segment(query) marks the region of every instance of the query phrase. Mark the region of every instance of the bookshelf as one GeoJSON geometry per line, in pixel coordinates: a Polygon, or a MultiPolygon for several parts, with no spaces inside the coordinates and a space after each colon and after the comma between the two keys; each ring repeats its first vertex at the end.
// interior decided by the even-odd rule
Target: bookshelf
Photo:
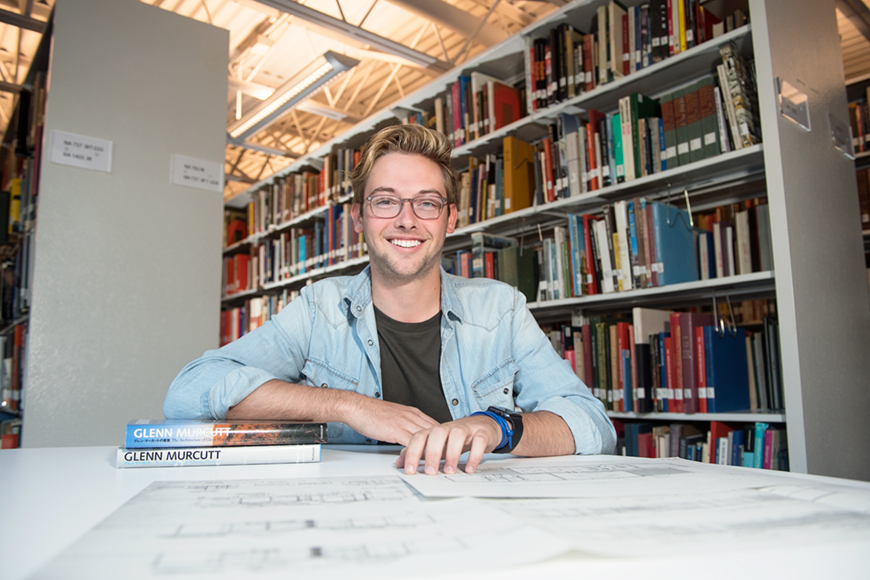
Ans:
{"type": "Polygon", "coordinates": [[[38,174],[43,158],[43,139],[48,67],[53,20],[50,16],[20,90],[16,96],[12,115],[2,139],[1,161],[4,216],[8,217],[7,223],[1,225],[9,231],[3,233],[3,242],[0,246],[0,298],[3,304],[0,313],[0,357],[5,362],[0,377],[2,393],[0,397],[0,434],[3,448],[19,447],[24,413],[23,380],[30,315],[34,242],[39,195],[38,174]]]}
{"type": "MultiPolygon", "coordinates": [[[[561,112],[615,111],[618,99],[638,91],[654,98],[690,83],[713,68],[723,44],[734,41],[742,55],[754,55],[763,143],[669,170],[458,228],[447,240],[445,251],[469,247],[471,233],[482,231],[499,235],[534,235],[565,221],[565,214],[598,212],[603,204],[640,196],[663,201],[688,189],[694,209],[766,195],[770,208],[775,270],[704,281],[563,300],[529,303],[539,321],[591,312],[655,305],[686,305],[709,300],[713,296],[776,297],[786,412],[713,416],[657,413],[646,415],[611,413],[615,419],[691,420],[766,421],[787,425],[791,471],[870,479],[870,466],[861,458],[870,441],[870,431],[860,416],[870,403],[870,395],[862,385],[870,370],[865,351],[870,341],[870,313],[863,252],[859,255],[860,227],[844,228],[854,213],[855,182],[852,161],[831,147],[830,119],[848,123],[846,103],[833,1],[792,3],[785,0],[749,0],[750,24],[619,80],[540,110],[454,150],[458,168],[470,157],[498,152],[502,138],[509,135],[532,141],[546,135],[546,125],[561,112]],[[774,78],[792,79],[811,94],[810,104],[814,131],[804,132],[779,114],[774,78]],[[821,46],[811,59],[799,42],[810,37],[821,46]],[[820,198],[818,191],[841,191],[849,195],[820,198]]],[[[274,180],[308,166],[321,167],[317,161],[337,147],[358,147],[378,129],[410,111],[429,110],[437,96],[445,92],[458,75],[478,71],[509,81],[521,78],[528,40],[542,35],[564,20],[583,28],[604,0],[572,2],[378,114],[227,203],[228,207],[240,208],[274,180]]],[[[271,284],[267,290],[296,288],[323,275],[356,272],[366,261],[362,257],[355,260],[271,284]]]]}
{"type": "Polygon", "coordinates": [[[45,121],[46,151],[51,151],[58,131],[113,143],[110,172],[53,162],[48,153],[40,171],[39,218],[33,257],[33,283],[24,377],[25,410],[21,446],[38,447],[117,444],[117,433],[133,417],[160,417],[167,386],[186,362],[215,346],[220,294],[215,284],[220,275],[222,193],[177,185],[170,180],[173,155],[180,155],[222,166],[226,133],[227,32],[134,0],[82,0],[55,4],[51,37],[50,96],[45,121]]]}

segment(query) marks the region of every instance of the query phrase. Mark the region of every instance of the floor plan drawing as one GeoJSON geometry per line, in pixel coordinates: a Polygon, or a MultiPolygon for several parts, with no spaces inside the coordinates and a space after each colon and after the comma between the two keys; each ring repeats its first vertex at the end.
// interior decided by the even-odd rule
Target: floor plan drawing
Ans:
{"type": "Polygon", "coordinates": [[[318,580],[407,578],[409,570],[437,562],[450,553],[450,565],[469,570],[482,569],[491,561],[525,563],[557,555],[569,549],[569,543],[522,523],[509,514],[472,499],[427,500],[396,476],[360,478],[348,477],[201,482],[171,481],[154,482],[118,509],[38,573],[35,578],[83,579],[98,576],[101,570],[113,570],[113,577],[178,579],[189,578],[286,578],[288,573],[316,573],[318,580]]]}

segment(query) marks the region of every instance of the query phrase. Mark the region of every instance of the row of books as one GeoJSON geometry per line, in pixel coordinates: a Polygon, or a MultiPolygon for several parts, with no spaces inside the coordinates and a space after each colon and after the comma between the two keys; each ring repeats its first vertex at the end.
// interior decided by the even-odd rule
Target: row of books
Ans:
{"type": "Polygon", "coordinates": [[[870,108],[868,108],[868,101],[870,101],[870,86],[868,86],[864,93],[863,97],[848,104],[849,115],[852,132],[853,145],[855,153],[860,153],[870,151],[870,108]]]}
{"type": "Polygon", "coordinates": [[[21,392],[22,392],[24,365],[24,356],[27,333],[27,323],[19,323],[0,335],[0,354],[2,354],[2,366],[0,366],[0,412],[9,412],[16,413],[21,410],[22,402],[21,392]]]}
{"type": "Polygon", "coordinates": [[[724,21],[702,5],[699,0],[654,0],[635,6],[627,7],[617,0],[613,0],[598,7],[590,22],[589,33],[585,33],[570,23],[563,23],[549,30],[548,36],[527,40],[528,61],[526,67],[526,85],[528,89],[528,109],[535,111],[595,89],[599,85],[628,76],[665,59],[678,54],[741,26],[746,23],[746,16],[741,9],[729,15],[724,21]]]}
{"type": "Polygon", "coordinates": [[[134,420],[126,426],[124,446],[118,448],[116,456],[116,468],[141,467],[217,466],[224,465],[307,463],[320,461],[321,445],[327,442],[327,427],[325,423],[251,421],[239,422],[228,421],[218,422],[187,420],[134,420]]]}
{"type": "Polygon", "coordinates": [[[788,447],[785,427],[762,422],[743,424],[711,421],[708,429],[699,428],[697,424],[675,423],[664,425],[647,422],[633,422],[613,420],[618,436],[616,453],[621,455],[656,458],[678,457],[689,460],[707,463],[784,471],[788,471],[788,447]]]}
{"type": "Polygon", "coordinates": [[[291,301],[299,295],[299,291],[285,288],[277,294],[270,294],[249,298],[239,305],[227,308],[221,311],[220,324],[220,346],[227,344],[254,330],[276,315],[291,301]]]}
{"type": "Polygon", "coordinates": [[[870,169],[867,168],[857,169],[856,174],[858,189],[860,214],[862,230],[870,230],[870,169]]]}
{"type": "Polygon", "coordinates": [[[318,217],[311,228],[291,228],[280,233],[277,237],[264,240],[252,246],[247,253],[238,253],[225,257],[223,266],[224,296],[230,296],[252,290],[321,268],[364,256],[367,250],[362,233],[354,232],[350,209],[352,204],[348,203],[329,205],[323,215],[318,217]]]}
{"type": "Polygon", "coordinates": [[[550,340],[595,396],[603,402],[608,410],[619,412],[724,413],[762,410],[771,411],[784,409],[778,327],[774,314],[767,314],[753,330],[735,326],[726,316],[697,312],[681,312],[635,307],[630,315],[594,316],[581,326],[565,325],[550,331],[550,340]]]}

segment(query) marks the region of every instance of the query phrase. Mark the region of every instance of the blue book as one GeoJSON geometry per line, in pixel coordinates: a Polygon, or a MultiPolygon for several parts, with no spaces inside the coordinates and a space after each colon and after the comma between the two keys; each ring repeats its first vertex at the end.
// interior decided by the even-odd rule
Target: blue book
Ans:
{"type": "Polygon", "coordinates": [[[327,443],[327,424],[321,423],[263,421],[228,421],[172,420],[145,420],[130,421],[126,426],[125,445],[126,449],[180,447],[205,447],[251,445],[277,445],[323,443],[327,443]]]}
{"type": "Polygon", "coordinates": [[[658,286],[687,282],[698,281],[697,261],[695,248],[694,235],[688,212],[670,205],[653,202],[652,207],[654,240],[657,264],[659,264],[658,281],[658,286]]]}
{"type": "Polygon", "coordinates": [[[746,356],[746,340],[745,329],[739,327],[733,337],[730,331],[726,330],[724,336],[720,336],[715,326],[703,326],[707,393],[707,409],[709,413],[718,413],[750,410],[748,367],[746,356]]]}
{"type": "Polygon", "coordinates": [[[763,467],[764,447],[764,435],[770,424],[763,422],[756,422],[755,427],[754,450],[754,462],[753,467],[760,469],[763,467]]]}
{"type": "MultiPolygon", "coordinates": [[[[670,337],[670,332],[659,332],[659,341],[660,347],[659,349],[660,381],[662,392],[666,394],[668,393],[668,384],[667,365],[665,343],[665,339],[670,337]]],[[[662,412],[669,412],[669,397],[665,396],[661,398],[663,399],[662,412]]]]}
{"type": "Polygon", "coordinates": [[[623,349],[621,355],[624,388],[623,395],[623,408],[627,411],[631,411],[633,408],[633,392],[632,387],[633,383],[632,379],[631,358],[631,351],[628,349],[623,349]]]}
{"type": "Polygon", "coordinates": [[[661,154],[661,170],[663,171],[667,170],[668,166],[667,159],[667,152],[665,139],[665,135],[662,118],[659,118],[659,147],[661,154]]]}
{"type": "Polygon", "coordinates": [[[732,432],[730,465],[737,466],[741,466],[741,448],[744,444],[744,431],[741,429],[736,429],[732,432]]]}

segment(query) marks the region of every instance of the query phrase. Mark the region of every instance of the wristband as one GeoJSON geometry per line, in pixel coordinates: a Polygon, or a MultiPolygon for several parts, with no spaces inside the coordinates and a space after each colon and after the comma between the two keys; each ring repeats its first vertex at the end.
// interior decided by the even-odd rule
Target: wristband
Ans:
{"type": "Polygon", "coordinates": [[[493,451],[495,453],[511,453],[519,443],[523,434],[523,427],[522,414],[508,411],[491,405],[486,411],[472,413],[472,415],[486,415],[494,419],[502,431],[502,438],[499,444],[493,451]]]}

